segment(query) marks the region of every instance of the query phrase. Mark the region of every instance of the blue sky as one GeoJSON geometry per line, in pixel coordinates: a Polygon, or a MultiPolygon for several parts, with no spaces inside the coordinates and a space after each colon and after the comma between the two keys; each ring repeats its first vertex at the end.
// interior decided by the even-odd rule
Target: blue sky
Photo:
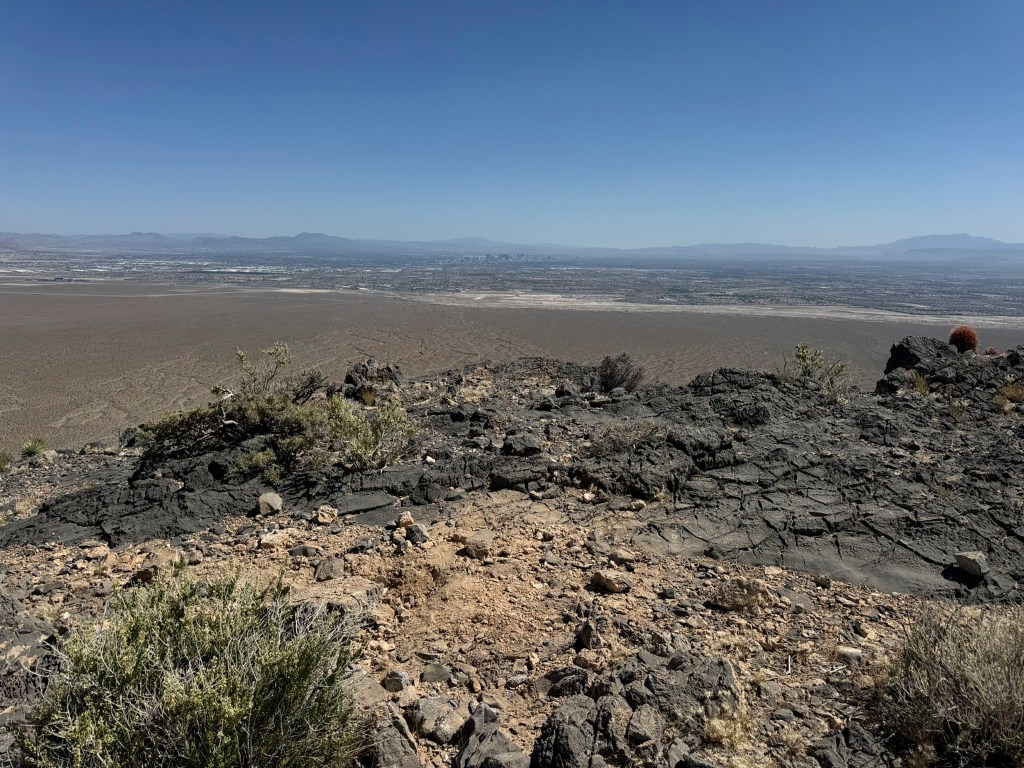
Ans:
{"type": "Polygon", "coordinates": [[[868,244],[929,232],[965,232],[1024,242],[1024,4],[1017,0],[879,0],[640,2],[475,0],[471,2],[185,2],[5,0],[0,12],[0,230],[91,233],[128,231],[217,232],[262,236],[312,230],[354,237],[424,239],[479,235],[511,241],[626,246],[752,241],[810,245],[868,244]]]}

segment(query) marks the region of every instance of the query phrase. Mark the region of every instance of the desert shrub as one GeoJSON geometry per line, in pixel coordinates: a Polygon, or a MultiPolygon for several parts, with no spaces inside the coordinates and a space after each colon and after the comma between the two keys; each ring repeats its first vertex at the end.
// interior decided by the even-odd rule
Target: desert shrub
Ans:
{"type": "Polygon", "coordinates": [[[147,454],[176,455],[192,455],[201,451],[206,446],[217,441],[222,427],[222,420],[214,408],[207,406],[184,412],[172,413],[158,420],[142,426],[143,440],[147,454]]]}
{"type": "Polygon", "coordinates": [[[3,472],[10,468],[13,462],[13,458],[12,454],[0,452],[0,472],[3,472]]]}
{"type": "Polygon", "coordinates": [[[21,456],[24,458],[30,458],[42,455],[46,450],[46,444],[41,438],[35,437],[22,444],[21,449],[21,456]]]}
{"type": "Polygon", "coordinates": [[[650,419],[630,420],[623,419],[613,421],[605,425],[592,436],[588,453],[594,457],[605,457],[622,453],[632,453],[638,445],[651,438],[656,434],[658,427],[656,421],[650,419]]]}
{"type": "Polygon", "coordinates": [[[27,722],[12,732],[29,765],[41,768],[138,768],[329,767],[345,766],[354,755],[356,729],[346,680],[350,661],[349,629],[335,611],[291,604],[280,581],[268,587],[256,587],[234,576],[201,582],[178,574],[123,593],[110,604],[101,628],[71,632],[56,648],[58,665],[41,700],[29,713],[27,722]]]}
{"type": "Polygon", "coordinates": [[[286,474],[304,466],[319,466],[329,461],[359,468],[379,468],[398,459],[418,429],[399,405],[385,402],[373,411],[361,409],[337,393],[316,395],[326,386],[326,378],[319,372],[305,372],[296,377],[281,380],[280,373],[291,362],[286,345],[279,343],[261,351],[266,358],[256,363],[243,351],[236,352],[242,376],[234,389],[218,388],[219,402],[184,413],[173,414],[145,427],[150,437],[143,459],[144,466],[162,459],[197,455],[212,450],[237,446],[252,438],[262,437],[262,445],[240,454],[233,467],[234,476],[245,479],[260,476],[274,485],[286,474]]]}
{"type": "Polygon", "coordinates": [[[600,363],[598,373],[600,385],[603,391],[608,392],[620,386],[629,392],[635,391],[645,378],[645,373],[642,367],[638,365],[628,353],[623,352],[615,356],[605,356],[600,363]]]}
{"type": "Polygon", "coordinates": [[[988,356],[997,356],[1001,353],[994,347],[990,346],[985,349],[984,355],[988,356]]]}
{"type": "Polygon", "coordinates": [[[703,733],[704,740],[709,743],[733,752],[739,752],[749,745],[757,729],[757,724],[751,712],[742,702],[741,703],[733,707],[725,707],[721,713],[705,722],[703,733]]]}
{"type": "Polygon", "coordinates": [[[971,402],[970,400],[963,398],[957,398],[947,393],[946,400],[949,414],[953,422],[958,423],[964,420],[971,402]]]}
{"type": "Polygon", "coordinates": [[[242,479],[254,478],[258,476],[275,485],[280,482],[282,478],[276,452],[271,449],[265,449],[260,451],[248,451],[239,456],[233,469],[236,476],[242,479]]]}
{"type": "Polygon", "coordinates": [[[776,374],[783,380],[791,380],[796,376],[813,379],[819,383],[826,394],[838,402],[843,402],[849,390],[849,379],[846,362],[839,360],[827,361],[823,351],[815,349],[803,342],[795,346],[794,360],[784,359],[783,366],[776,374]]]}
{"type": "Polygon", "coordinates": [[[913,383],[913,389],[918,395],[925,396],[929,394],[930,390],[929,384],[926,378],[918,372],[915,372],[913,383]]]}
{"type": "Polygon", "coordinates": [[[891,669],[884,704],[886,717],[910,747],[939,755],[941,765],[956,766],[983,765],[1021,765],[1024,755],[1024,605],[1006,609],[996,607],[926,611],[911,629],[891,669]]]}
{"type": "Polygon", "coordinates": [[[376,389],[373,385],[365,384],[358,389],[358,398],[364,405],[371,406],[376,404],[377,400],[377,393],[376,389]]]}
{"type": "Polygon", "coordinates": [[[394,461],[399,457],[411,438],[418,432],[418,426],[410,421],[405,410],[395,403],[388,403],[380,406],[369,416],[341,397],[328,398],[325,404],[325,412],[331,441],[343,449],[350,464],[363,468],[378,468],[394,461]]]}
{"type": "Polygon", "coordinates": [[[307,402],[319,391],[327,387],[328,383],[327,376],[317,369],[310,371],[304,371],[293,377],[289,377],[285,382],[284,388],[294,402],[301,404],[307,402]]]}
{"type": "Polygon", "coordinates": [[[283,342],[277,342],[270,347],[260,350],[266,359],[257,364],[250,360],[247,352],[236,348],[236,357],[242,372],[238,394],[243,398],[249,398],[269,394],[273,389],[275,381],[281,370],[290,365],[292,361],[287,345],[283,342]]]}
{"type": "Polygon", "coordinates": [[[956,348],[959,352],[963,353],[969,350],[976,351],[978,344],[978,337],[976,332],[971,326],[965,325],[955,327],[951,332],[948,343],[956,348]]]}
{"type": "Polygon", "coordinates": [[[1003,398],[1006,402],[1019,403],[1024,402],[1024,384],[1017,382],[1012,382],[1000,388],[997,392],[997,398],[1003,398]]]}

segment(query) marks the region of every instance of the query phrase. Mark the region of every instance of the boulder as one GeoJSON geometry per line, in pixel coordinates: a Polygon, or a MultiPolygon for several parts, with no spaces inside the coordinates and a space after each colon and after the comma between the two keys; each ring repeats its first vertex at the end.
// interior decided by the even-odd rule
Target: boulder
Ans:
{"type": "Polygon", "coordinates": [[[962,571],[970,576],[981,579],[988,574],[990,569],[987,557],[985,553],[980,551],[968,551],[966,552],[960,552],[955,555],[955,562],[957,567],[962,571]]]}
{"type": "Polygon", "coordinates": [[[270,516],[279,513],[283,510],[283,501],[281,496],[275,492],[267,492],[259,496],[258,503],[258,509],[259,513],[265,516],[270,516]]]}
{"type": "Polygon", "coordinates": [[[494,540],[495,534],[489,530],[484,529],[476,532],[471,535],[465,540],[462,552],[464,555],[473,559],[482,560],[486,558],[490,555],[494,540]]]}

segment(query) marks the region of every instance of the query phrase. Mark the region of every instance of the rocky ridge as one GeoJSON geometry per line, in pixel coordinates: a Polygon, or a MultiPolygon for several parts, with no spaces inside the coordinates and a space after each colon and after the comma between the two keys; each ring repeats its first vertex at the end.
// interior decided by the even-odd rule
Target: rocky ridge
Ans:
{"type": "Polygon", "coordinates": [[[876,395],[853,393],[839,404],[811,380],[729,369],[698,377],[688,387],[597,393],[594,369],[542,360],[487,366],[406,382],[389,370],[396,394],[424,425],[416,461],[369,474],[327,469],[291,475],[278,489],[226,482],[231,451],[140,467],[130,449],[53,457],[0,478],[2,650],[10,661],[0,681],[8,718],[36,692],[48,657],[40,644],[65,624],[96,613],[111,592],[181,558],[200,573],[236,564],[262,573],[283,567],[302,599],[324,600],[363,617],[360,637],[368,651],[354,685],[380,722],[368,754],[384,765],[531,765],[834,766],[894,765],[862,700],[871,693],[871,678],[924,598],[1014,599],[1024,566],[1020,477],[1022,426],[1008,389],[1024,371],[1020,349],[999,356],[963,355],[935,340],[908,338],[896,345],[876,395]]]}

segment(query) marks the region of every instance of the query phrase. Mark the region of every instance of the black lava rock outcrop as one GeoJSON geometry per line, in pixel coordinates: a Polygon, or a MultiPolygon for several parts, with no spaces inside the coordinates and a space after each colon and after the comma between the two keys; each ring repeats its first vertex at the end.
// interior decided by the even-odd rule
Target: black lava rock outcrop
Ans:
{"type": "MultiPolygon", "coordinates": [[[[629,510],[631,497],[647,506],[630,529],[636,545],[661,554],[698,555],[795,568],[885,590],[930,595],[969,595],[978,600],[1011,599],[1024,577],[1024,428],[1013,387],[1024,374],[1024,347],[994,356],[960,353],[938,340],[910,337],[894,346],[877,394],[850,393],[843,403],[825,393],[816,381],[727,368],[698,376],[686,387],[655,386],[600,395],[596,369],[532,358],[403,382],[399,390],[410,413],[423,425],[417,457],[382,471],[353,472],[340,467],[291,474],[278,487],[287,509],[302,515],[325,503],[362,521],[393,519],[393,504],[442,507],[446,500],[475,489],[515,489],[544,498],[569,492],[593,504],[629,510]],[[957,566],[957,553],[984,554],[988,569],[982,576],[957,566]]],[[[23,542],[102,540],[114,545],[155,537],[170,537],[208,527],[228,515],[250,514],[265,486],[232,483],[226,470],[237,457],[230,451],[168,461],[144,474],[106,469],[102,478],[79,478],[84,489],[48,502],[36,516],[0,528],[0,547],[23,542]]],[[[400,375],[385,367],[368,365],[359,376],[399,387],[400,375]]]]}
{"type": "MultiPolygon", "coordinates": [[[[743,738],[744,693],[732,664],[725,659],[695,657],[680,651],[667,659],[643,652],[601,675],[584,693],[568,697],[544,725],[532,751],[530,768],[591,768],[610,765],[665,766],[672,768],[720,768],[722,764],[705,752],[709,733],[737,731],[743,738]]],[[[854,722],[842,731],[812,745],[809,756],[797,764],[813,768],[885,768],[899,764],[874,734],[854,722]]]]}

